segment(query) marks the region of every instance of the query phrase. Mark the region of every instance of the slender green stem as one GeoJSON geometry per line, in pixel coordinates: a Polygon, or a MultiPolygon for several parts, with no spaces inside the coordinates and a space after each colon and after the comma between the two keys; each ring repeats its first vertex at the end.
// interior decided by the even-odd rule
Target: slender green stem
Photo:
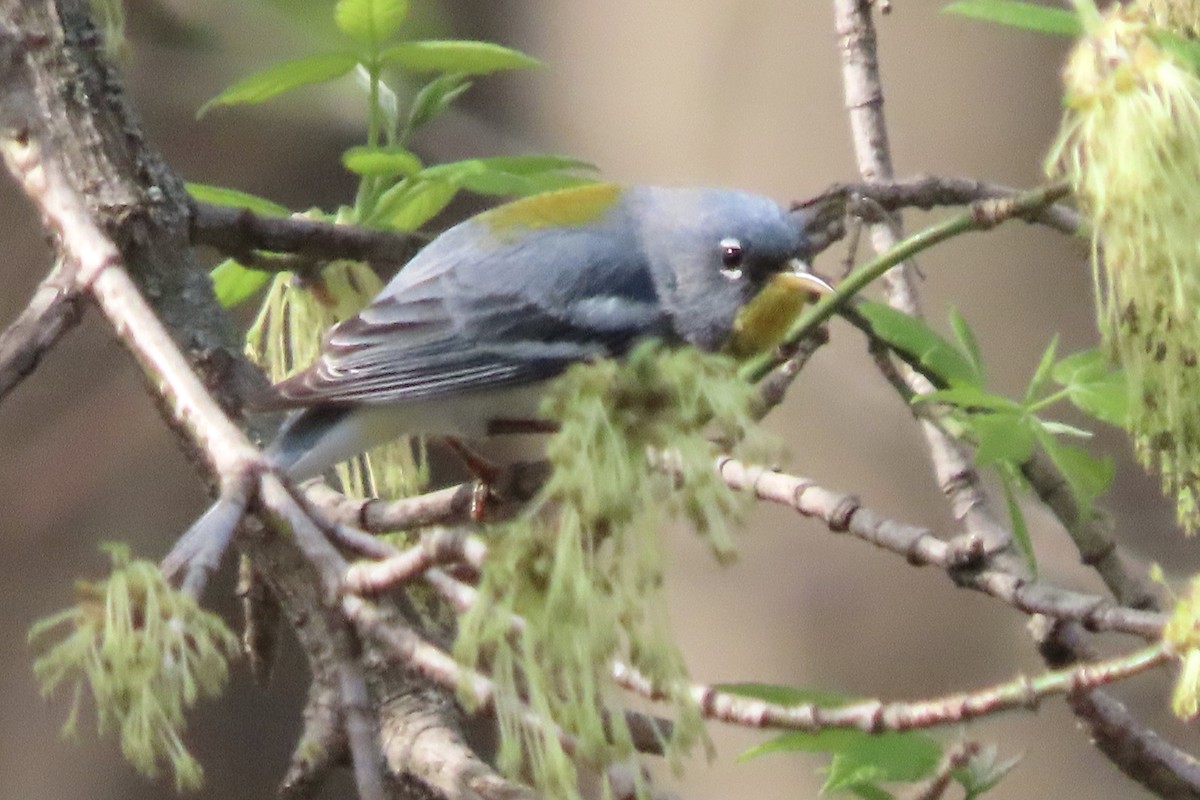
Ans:
{"type": "Polygon", "coordinates": [[[1027,405],[1026,410],[1030,413],[1036,413],[1062,400],[1069,398],[1070,394],[1070,389],[1063,389],[1053,393],[1050,395],[1027,405]]]}
{"type": "MultiPolygon", "coordinates": [[[[792,325],[784,341],[789,344],[799,341],[849,303],[856,294],[896,265],[937,244],[967,232],[991,229],[1002,222],[1015,218],[1024,218],[1064,197],[1071,190],[1064,181],[1039,187],[1009,198],[976,202],[960,213],[912,235],[852,272],[838,284],[836,292],[821,299],[802,313],[792,325]]],[[[772,369],[776,361],[774,353],[765,353],[747,362],[741,369],[742,377],[751,382],[758,382],[772,369]]]]}

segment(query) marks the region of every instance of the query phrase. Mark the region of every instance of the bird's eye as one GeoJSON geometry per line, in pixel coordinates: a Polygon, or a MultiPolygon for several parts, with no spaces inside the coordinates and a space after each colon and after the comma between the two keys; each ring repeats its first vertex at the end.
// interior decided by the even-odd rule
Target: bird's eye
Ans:
{"type": "Polygon", "coordinates": [[[742,278],[742,271],[741,267],[744,259],[744,249],[741,242],[734,238],[726,238],[721,240],[719,244],[722,263],[722,275],[731,280],[736,280],[742,278]]]}

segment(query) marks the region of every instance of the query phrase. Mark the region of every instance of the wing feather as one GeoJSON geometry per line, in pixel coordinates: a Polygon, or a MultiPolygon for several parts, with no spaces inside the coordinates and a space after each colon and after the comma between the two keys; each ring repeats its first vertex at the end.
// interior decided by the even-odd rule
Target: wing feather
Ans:
{"type": "Polygon", "coordinates": [[[331,329],[320,357],[308,368],[276,385],[261,407],[286,408],[325,404],[394,403],[545,380],[562,372],[570,363],[624,353],[636,339],[649,335],[670,336],[671,328],[659,304],[648,267],[622,250],[629,242],[600,230],[579,231],[579,241],[548,240],[542,231],[533,231],[519,241],[499,245],[482,260],[477,246],[479,222],[468,221],[442,235],[405,268],[366,309],[331,329]]]}

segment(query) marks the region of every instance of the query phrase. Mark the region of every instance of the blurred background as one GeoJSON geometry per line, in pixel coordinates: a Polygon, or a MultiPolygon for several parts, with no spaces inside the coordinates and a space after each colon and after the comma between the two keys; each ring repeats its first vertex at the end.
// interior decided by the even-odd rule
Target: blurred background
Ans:
{"type": "MultiPolygon", "coordinates": [[[[606,178],[626,182],[736,186],[790,201],[857,177],[845,118],[831,3],[812,0],[624,0],[557,2],[550,0],[415,0],[411,34],[485,38],[526,51],[545,62],[541,70],[481,79],[453,114],[423,134],[418,147],[429,160],[524,152],[558,152],[594,162],[606,178]]],[[[124,763],[113,738],[98,739],[86,714],[79,743],[59,738],[68,698],[42,701],[31,673],[26,631],[35,620],[70,604],[73,580],[106,572],[100,541],[127,540],[138,555],[156,559],[207,504],[202,482],[182,457],[143,388],[139,373],[94,312],[0,408],[0,642],[0,797],[173,797],[169,781],[146,782],[124,763]]],[[[929,697],[1041,671],[1019,613],[986,598],[954,589],[946,578],[776,508],[762,508],[740,538],[740,563],[721,569],[685,530],[670,533],[675,628],[699,681],[773,681],[891,699],[929,697]]],[[[197,122],[195,109],[234,80],[282,59],[314,53],[327,45],[331,2],[232,2],[228,0],[130,0],[127,86],[151,140],[186,179],[248,190],[299,209],[351,202],[354,182],[339,166],[338,153],[363,137],[362,97],[350,81],[250,108],[218,109],[197,122]]],[[[974,176],[1021,186],[1036,184],[1059,118],[1059,70],[1067,42],[941,15],[936,0],[909,0],[878,20],[886,109],[897,172],[974,176]]],[[[886,515],[949,535],[958,533],[933,480],[915,423],[869,362],[860,335],[835,321],[832,345],[818,353],[769,423],[788,444],[787,469],[848,492],[886,515]]],[[[989,234],[962,238],[923,258],[925,311],[942,329],[951,304],[963,312],[980,337],[992,385],[1014,392],[1023,388],[1052,334],[1061,334],[1061,353],[1095,344],[1090,281],[1084,247],[1015,222],[989,234]]],[[[290,643],[271,688],[260,693],[240,668],[227,695],[194,711],[188,737],[207,772],[203,797],[272,797],[298,731],[305,668],[290,643]]],[[[938,734],[994,742],[1002,757],[1025,756],[994,797],[1127,798],[1144,794],[1094,751],[1060,702],[1050,701],[1037,713],[1015,712],[938,734]]],[[[694,800],[813,797],[820,784],[816,758],[783,754],[737,765],[735,756],[762,736],[713,725],[719,756],[710,764],[696,757],[682,777],[663,780],[694,800]]],[[[1160,562],[1174,579],[1198,568],[1195,546],[1174,529],[1170,506],[1132,462],[1122,437],[1103,431],[1090,446],[1115,458],[1118,478],[1108,502],[1121,543],[1140,565],[1160,562]]],[[[0,180],[0,322],[16,315],[51,262],[44,236],[28,204],[8,180],[0,180]]],[[[1064,535],[1034,505],[1027,506],[1043,576],[1064,586],[1100,591],[1064,535]]],[[[1118,694],[1172,739],[1195,750],[1195,733],[1167,715],[1168,675],[1155,675],[1119,688],[1118,694]]],[[[829,253],[817,267],[836,277],[840,254],[829,253]]],[[[226,573],[209,596],[226,597],[233,580],[226,573]]],[[[326,797],[350,796],[346,781],[327,788],[326,797]]],[[[913,214],[910,231],[929,219],[913,214]]]]}

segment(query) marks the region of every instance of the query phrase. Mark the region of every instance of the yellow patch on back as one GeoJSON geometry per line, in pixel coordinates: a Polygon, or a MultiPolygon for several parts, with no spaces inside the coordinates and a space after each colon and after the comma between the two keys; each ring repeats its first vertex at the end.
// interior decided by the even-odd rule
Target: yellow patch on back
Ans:
{"type": "Polygon", "coordinates": [[[775,275],[753,299],[740,309],[734,323],[733,332],[727,347],[729,353],[737,358],[746,358],[766,351],[780,342],[793,322],[805,306],[814,299],[809,285],[795,275],[787,272],[775,275]]]}
{"type": "Polygon", "coordinates": [[[486,224],[499,236],[516,231],[557,227],[577,227],[586,225],[599,219],[616,204],[623,189],[616,184],[600,183],[548,192],[515,201],[490,210],[480,215],[477,219],[486,224]]]}

